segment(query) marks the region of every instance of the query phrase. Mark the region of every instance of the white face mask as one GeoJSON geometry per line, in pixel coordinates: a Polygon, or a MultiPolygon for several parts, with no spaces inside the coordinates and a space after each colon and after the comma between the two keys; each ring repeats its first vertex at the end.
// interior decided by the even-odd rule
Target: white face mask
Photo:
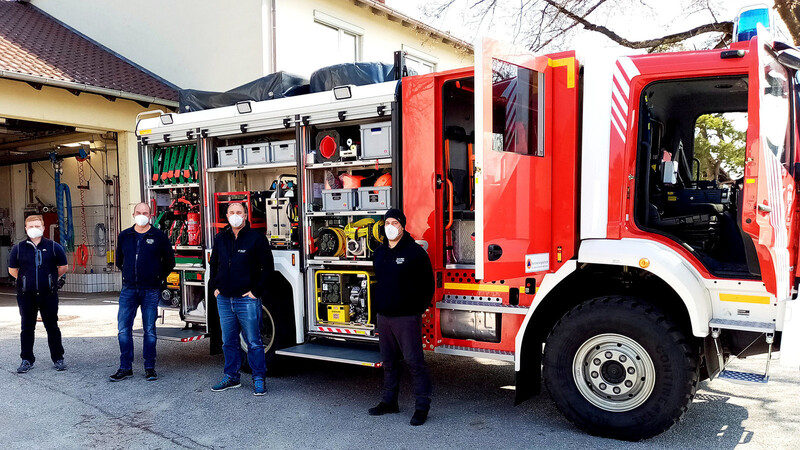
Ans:
{"type": "Polygon", "coordinates": [[[243,224],[244,220],[243,216],[237,214],[233,214],[227,218],[230,224],[233,228],[237,228],[241,226],[243,224]]]}
{"type": "Polygon", "coordinates": [[[148,224],[149,222],[149,217],[139,214],[141,215],[135,215],[134,218],[135,224],[141,227],[142,227],[148,224]]]}
{"type": "Polygon", "coordinates": [[[384,229],[386,237],[390,240],[394,240],[398,237],[400,233],[398,229],[395,227],[391,225],[385,225],[384,229]]]}
{"type": "Polygon", "coordinates": [[[26,233],[30,239],[35,239],[43,236],[43,232],[42,229],[34,227],[35,228],[26,229],[26,233]]]}

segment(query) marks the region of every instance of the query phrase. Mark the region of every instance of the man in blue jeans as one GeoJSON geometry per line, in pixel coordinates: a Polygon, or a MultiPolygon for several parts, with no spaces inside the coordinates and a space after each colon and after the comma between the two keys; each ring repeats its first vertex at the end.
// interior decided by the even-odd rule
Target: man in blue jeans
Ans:
{"type": "Polygon", "coordinates": [[[216,392],[241,387],[240,378],[241,359],[240,350],[240,332],[247,343],[247,358],[251,368],[254,387],[254,395],[261,396],[266,393],[264,378],[266,373],[265,349],[261,339],[262,299],[267,292],[268,284],[274,270],[273,258],[269,242],[266,236],[250,227],[244,205],[237,203],[230,203],[227,210],[227,217],[229,225],[216,235],[210,260],[209,291],[214,293],[219,313],[225,362],[223,379],[211,389],[216,392]]]}
{"type": "Polygon", "coordinates": [[[116,264],[122,272],[122,289],[119,300],[118,323],[118,337],[120,349],[120,366],[116,373],[110,376],[110,381],[120,381],[133,376],[132,367],[134,352],[132,329],[137,310],[141,308],[144,334],[143,353],[146,380],[151,381],[158,379],[155,369],[156,347],[156,329],[155,324],[158,312],[159,293],[169,274],[175,266],[175,260],[169,239],[164,233],[149,224],[151,214],[150,207],[145,203],[140,203],[135,206],[133,214],[135,225],[121,232],[118,239],[116,255],[116,264]]]}

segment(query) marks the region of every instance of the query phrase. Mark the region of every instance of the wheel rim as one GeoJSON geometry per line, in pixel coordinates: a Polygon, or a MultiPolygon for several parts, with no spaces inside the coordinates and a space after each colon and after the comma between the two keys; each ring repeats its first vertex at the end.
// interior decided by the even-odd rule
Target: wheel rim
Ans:
{"type": "MultiPolygon", "coordinates": [[[[275,329],[274,321],[272,315],[266,307],[262,305],[261,337],[265,353],[271,349],[274,343],[275,329]]],[[[246,340],[243,334],[240,333],[240,347],[246,352],[248,349],[246,340]]]]}
{"type": "Polygon", "coordinates": [[[653,392],[655,381],[655,368],[651,358],[644,348],[634,340],[620,334],[600,334],[584,342],[577,351],[573,361],[573,377],[579,392],[592,404],[606,411],[621,412],[633,410],[645,402],[653,392]]]}

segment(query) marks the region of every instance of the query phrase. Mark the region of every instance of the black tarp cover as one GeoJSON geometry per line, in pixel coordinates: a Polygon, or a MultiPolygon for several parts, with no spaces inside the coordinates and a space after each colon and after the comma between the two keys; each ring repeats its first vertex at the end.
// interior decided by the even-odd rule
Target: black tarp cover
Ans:
{"type": "Polygon", "coordinates": [[[302,77],[281,71],[263,77],[225,92],[216,92],[188,89],[179,90],[179,106],[182,113],[202,110],[233,105],[240,101],[261,101],[304,94],[309,92],[309,81],[302,77]]]}
{"type": "MultiPolygon", "coordinates": [[[[328,91],[332,90],[335,86],[352,85],[359,86],[395,80],[394,71],[394,65],[377,62],[357,62],[355,63],[346,63],[334,65],[322,68],[312,73],[310,80],[310,88],[312,93],[328,91]]],[[[411,69],[408,69],[410,75],[414,75],[411,69]]]]}

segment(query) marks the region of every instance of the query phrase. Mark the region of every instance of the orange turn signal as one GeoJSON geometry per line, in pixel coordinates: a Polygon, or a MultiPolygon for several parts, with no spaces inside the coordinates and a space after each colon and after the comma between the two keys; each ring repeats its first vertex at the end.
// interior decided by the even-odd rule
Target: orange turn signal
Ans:
{"type": "Polygon", "coordinates": [[[645,258],[641,258],[639,261],[639,266],[644,269],[649,267],[650,263],[649,259],[645,258]]]}

